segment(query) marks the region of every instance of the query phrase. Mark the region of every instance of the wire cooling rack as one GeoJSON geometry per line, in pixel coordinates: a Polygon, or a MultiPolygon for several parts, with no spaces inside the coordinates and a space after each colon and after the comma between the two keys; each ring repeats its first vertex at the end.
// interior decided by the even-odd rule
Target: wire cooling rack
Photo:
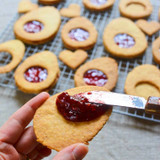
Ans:
{"type": "MultiPolygon", "coordinates": [[[[81,7],[81,15],[86,17],[92,21],[96,28],[99,34],[97,43],[92,50],[88,51],[89,56],[87,61],[93,60],[92,59],[104,56],[109,57],[107,56],[113,57],[109,53],[105,51],[102,40],[103,32],[105,27],[111,20],[115,18],[120,17],[120,14],[118,9],[118,5],[119,1],[117,0],[114,5],[111,9],[105,12],[98,13],[92,12],[84,8],[82,1],[76,0],[67,0],[62,2],[56,6],[59,9],[68,7],[72,3],[78,3],[81,7]]],[[[152,57],[152,43],[159,35],[160,37],[160,32],[150,37],[147,36],[148,44],[148,48],[143,56],[130,60],[124,60],[116,58],[118,63],[119,71],[119,77],[117,85],[113,92],[121,93],[125,92],[124,91],[124,85],[126,78],[127,74],[135,67],[142,64],[155,64],[152,57]]],[[[45,50],[49,50],[53,52],[58,56],[61,50],[65,49],[61,40],[60,34],[63,26],[69,19],[62,17],[62,21],[60,29],[55,38],[50,42],[43,45],[36,46],[26,45],[26,51],[23,60],[37,52],[45,50]]],[[[61,74],[59,79],[55,87],[50,90],[51,95],[65,90],[74,87],[74,81],[73,79],[75,71],[71,69],[66,66],[59,60],[60,71],[61,69],[61,74]]],[[[112,111],[122,114],[140,118],[157,122],[160,122],[160,117],[144,113],[143,111],[139,110],[119,108],[116,108],[112,111]]],[[[15,22],[19,17],[18,13],[7,26],[0,36],[0,43],[13,39],[14,39],[13,26],[15,22]]],[[[5,74],[0,74],[0,86],[13,88],[17,89],[15,84],[13,74],[14,76],[14,69],[13,71],[5,74]]],[[[151,2],[154,8],[152,15],[149,18],[149,20],[154,20],[158,21],[159,0],[154,0],[151,2]]],[[[0,66],[8,64],[10,62],[11,58],[10,54],[4,53],[0,53],[0,66]]]]}

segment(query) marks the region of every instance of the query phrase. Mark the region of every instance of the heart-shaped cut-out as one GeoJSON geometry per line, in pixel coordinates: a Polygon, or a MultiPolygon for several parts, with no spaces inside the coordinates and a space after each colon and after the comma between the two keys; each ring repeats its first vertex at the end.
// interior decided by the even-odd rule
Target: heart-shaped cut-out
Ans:
{"type": "Polygon", "coordinates": [[[155,33],[160,30],[160,24],[158,22],[154,21],[149,22],[143,19],[141,19],[136,22],[136,23],[139,28],[145,33],[150,36],[154,34],[155,33]]]}
{"type": "Polygon", "coordinates": [[[77,4],[71,4],[71,6],[70,4],[68,8],[63,8],[60,10],[60,14],[65,17],[72,18],[72,17],[76,17],[80,16],[80,11],[81,9],[79,5],[77,4]]]}
{"type": "Polygon", "coordinates": [[[77,50],[74,52],[67,50],[62,51],[59,56],[59,58],[62,62],[68,66],[73,69],[75,69],[80,65],[86,60],[88,56],[87,52],[84,51],[79,49],[80,50],[77,50]]]}
{"type": "Polygon", "coordinates": [[[18,13],[26,13],[33,10],[38,8],[38,5],[33,3],[29,0],[22,0],[19,4],[18,9],[18,13]]]}

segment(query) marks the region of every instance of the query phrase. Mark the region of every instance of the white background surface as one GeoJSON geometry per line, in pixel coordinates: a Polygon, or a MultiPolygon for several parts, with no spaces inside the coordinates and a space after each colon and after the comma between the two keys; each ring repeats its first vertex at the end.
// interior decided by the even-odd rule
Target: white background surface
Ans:
{"type": "MultiPolygon", "coordinates": [[[[146,121],[138,119],[116,114],[113,113],[109,121],[105,126],[94,139],[90,142],[89,149],[89,153],[85,159],[86,160],[160,160],[160,124],[146,121]]],[[[28,95],[21,92],[10,89],[4,88],[0,88],[0,126],[7,120],[9,116],[23,105],[27,101],[33,96],[28,95]]],[[[4,28],[12,18],[17,11],[17,7],[19,0],[1,0],[0,11],[0,32],[2,32],[4,28]]],[[[55,152],[53,152],[53,155],[45,159],[51,160],[55,152]]]]}

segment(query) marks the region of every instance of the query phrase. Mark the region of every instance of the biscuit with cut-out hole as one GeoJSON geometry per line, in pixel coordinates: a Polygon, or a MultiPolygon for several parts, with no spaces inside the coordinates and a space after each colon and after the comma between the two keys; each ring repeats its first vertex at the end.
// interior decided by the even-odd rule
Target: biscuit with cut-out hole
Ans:
{"type": "Polygon", "coordinates": [[[16,22],[14,26],[14,32],[16,37],[24,42],[28,44],[34,44],[32,45],[42,44],[52,40],[58,31],[61,21],[61,19],[59,11],[54,7],[42,7],[27,13],[19,18],[16,22]]]}
{"type": "Polygon", "coordinates": [[[25,51],[25,46],[21,41],[17,40],[12,40],[5,42],[1,44],[0,45],[0,52],[5,52],[9,53],[12,57],[11,63],[10,61],[7,65],[1,66],[0,67],[0,73],[4,73],[9,72],[15,68],[21,61],[24,55],[25,51]]]}
{"type": "Polygon", "coordinates": [[[86,60],[88,56],[87,52],[84,51],[79,49],[80,50],[75,50],[77,51],[73,52],[69,50],[65,50],[60,53],[59,58],[62,62],[68,66],[73,69],[75,69],[80,65],[86,60]]]}
{"type": "Polygon", "coordinates": [[[156,63],[160,64],[160,37],[159,37],[153,42],[152,47],[152,52],[154,60],[156,63]]]}
{"type": "Polygon", "coordinates": [[[116,85],[118,78],[118,67],[117,63],[114,59],[107,57],[102,57],[90,61],[79,67],[76,72],[74,78],[75,85],[76,87],[83,86],[89,86],[87,85],[98,86],[103,87],[109,90],[112,90],[116,85]]]}
{"type": "Polygon", "coordinates": [[[160,24],[158,22],[154,21],[149,22],[143,19],[141,19],[136,22],[136,23],[139,28],[146,34],[150,36],[151,36],[155,33],[160,30],[160,24]]]}
{"type": "Polygon", "coordinates": [[[92,23],[91,21],[84,17],[75,17],[77,18],[73,18],[66,23],[63,27],[61,33],[61,37],[64,44],[67,48],[72,49],[79,49],[88,50],[92,48],[95,44],[97,40],[97,35],[98,35],[97,31],[95,27],[92,23]]]}
{"type": "Polygon", "coordinates": [[[146,99],[150,96],[153,96],[160,97],[160,71],[156,66],[148,64],[144,64],[146,65],[142,65],[138,66],[131,71],[127,76],[124,89],[126,94],[138,96],[143,97],[146,99]]]}
{"type": "Polygon", "coordinates": [[[38,93],[42,91],[47,91],[56,84],[60,74],[60,70],[58,64],[57,58],[56,55],[51,52],[47,51],[42,51],[44,52],[37,53],[31,56],[24,60],[24,62],[16,69],[14,77],[15,78],[15,82],[19,89],[24,92],[29,93],[38,93]]]}
{"type": "Polygon", "coordinates": [[[39,3],[47,5],[56,4],[62,1],[60,0],[38,0],[39,3]]]}
{"type": "MultiPolygon", "coordinates": [[[[72,144],[79,143],[83,143],[88,144],[88,141],[92,140],[101,129],[108,120],[110,115],[111,115],[111,109],[109,109],[101,116],[100,117],[90,121],[78,122],[73,122],[65,119],[59,112],[57,108],[56,101],[56,99],[58,95],[54,95],[47,100],[36,112],[33,120],[35,135],[36,133],[37,141],[39,142],[51,149],[53,149],[59,151],[68,146],[72,144]]],[[[84,92],[97,90],[98,92],[99,90],[108,91],[104,88],[102,87],[88,86],[84,86],[86,87],[81,87],[70,89],[65,92],[67,92],[71,95],[73,95],[84,92]]]]}
{"type": "Polygon", "coordinates": [[[68,8],[62,8],[60,11],[61,16],[71,18],[75,17],[79,17],[81,13],[81,9],[79,5],[77,4],[70,4],[68,8]]]}
{"type": "Polygon", "coordinates": [[[21,0],[18,6],[18,13],[26,13],[30,11],[34,10],[38,8],[38,5],[33,3],[29,0],[21,0]]]}
{"type": "Polygon", "coordinates": [[[103,11],[108,9],[112,7],[115,1],[116,0],[83,0],[83,3],[86,8],[90,10],[97,11],[103,11]]]}
{"type": "Polygon", "coordinates": [[[113,55],[117,57],[124,58],[134,58],[143,54],[147,47],[147,42],[146,38],[144,34],[136,25],[136,24],[129,19],[121,17],[113,20],[109,23],[105,29],[103,36],[103,40],[104,46],[107,51],[113,55]]]}
{"type": "Polygon", "coordinates": [[[150,16],[152,12],[153,8],[149,0],[121,0],[119,4],[119,8],[121,15],[126,17],[128,18],[135,19],[144,18],[150,16]]]}

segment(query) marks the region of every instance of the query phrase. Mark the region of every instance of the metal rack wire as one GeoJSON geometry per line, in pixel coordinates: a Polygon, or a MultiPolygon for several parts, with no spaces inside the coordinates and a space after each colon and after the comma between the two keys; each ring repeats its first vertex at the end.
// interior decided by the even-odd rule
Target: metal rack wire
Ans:
{"type": "MultiPolygon", "coordinates": [[[[63,2],[56,6],[59,9],[64,7],[68,7],[72,3],[78,3],[81,7],[81,15],[86,17],[91,20],[97,29],[98,33],[99,33],[98,38],[97,44],[95,45],[93,49],[88,51],[89,56],[87,61],[93,60],[92,59],[104,56],[108,56],[113,57],[109,53],[105,51],[102,40],[103,32],[105,27],[111,20],[120,16],[119,10],[118,9],[118,5],[119,1],[117,0],[114,5],[111,9],[105,12],[97,13],[89,11],[83,7],[82,1],[76,0],[68,0],[63,2]]],[[[151,37],[146,36],[148,43],[148,48],[143,56],[130,60],[124,60],[116,58],[118,63],[119,71],[119,77],[117,85],[113,92],[123,93],[124,85],[127,74],[135,67],[142,64],[155,64],[152,58],[151,50],[152,48],[152,42],[160,35],[160,31],[151,37]]],[[[45,50],[49,50],[53,52],[58,56],[61,50],[65,49],[61,40],[60,36],[61,30],[63,26],[69,19],[62,16],[62,21],[60,29],[55,38],[51,41],[43,45],[34,46],[26,45],[26,51],[23,60],[37,52],[45,50]]],[[[75,71],[71,69],[66,66],[59,60],[60,71],[61,69],[61,74],[59,79],[55,87],[50,90],[50,94],[54,94],[65,90],[74,87],[74,81],[73,79],[75,71]]],[[[160,117],[152,115],[146,114],[139,110],[116,108],[113,111],[117,113],[124,114],[129,116],[136,117],[157,122],[160,122],[160,117]]],[[[19,17],[17,13],[10,23],[6,26],[5,30],[1,33],[0,38],[0,43],[4,42],[8,40],[14,39],[13,26],[15,22],[19,17]]],[[[0,86],[14,88],[12,89],[17,89],[14,80],[14,69],[13,71],[5,74],[0,74],[0,86]]],[[[152,0],[152,4],[154,8],[153,12],[149,19],[150,20],[154,20],[158,21],[158,11],[159,7],[158,6],[159,0],[152,0]]],[[[0,65],[5,65],[9,63],[11,59],[11,55],[4,53],[0,53],[0,65]]]]}

